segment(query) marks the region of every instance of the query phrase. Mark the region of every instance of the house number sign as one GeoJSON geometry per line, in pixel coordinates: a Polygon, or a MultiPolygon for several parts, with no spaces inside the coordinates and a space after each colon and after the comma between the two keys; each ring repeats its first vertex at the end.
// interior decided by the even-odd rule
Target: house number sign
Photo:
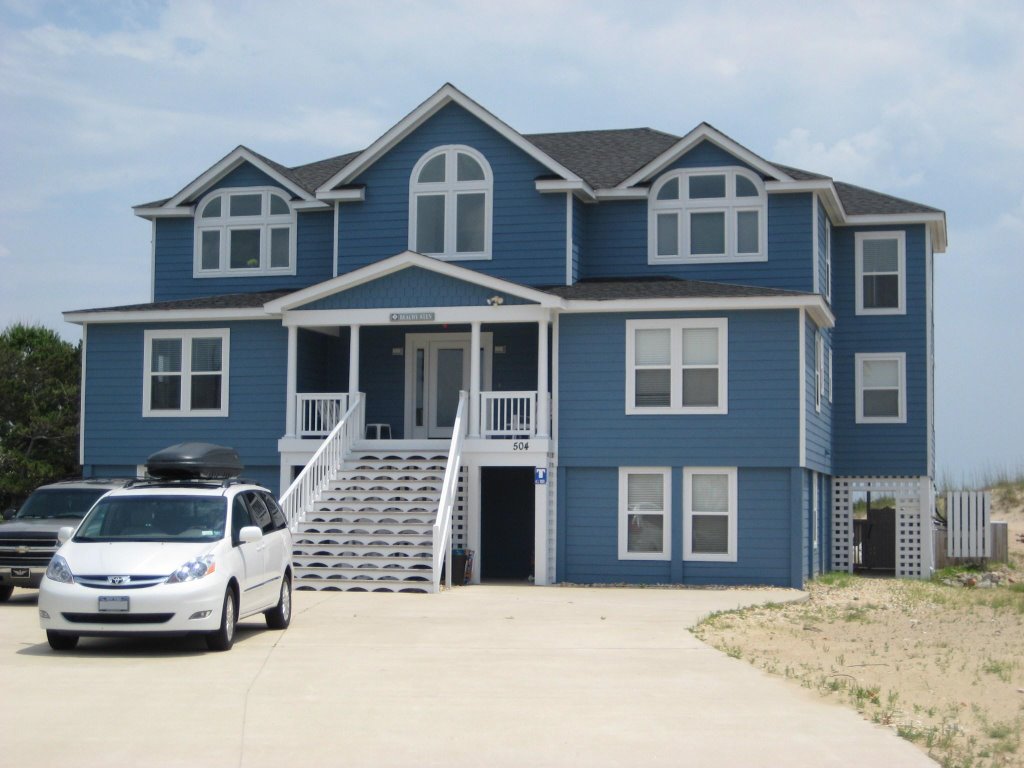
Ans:
{"type": "Polygon", "coordinates": [[[390,313],[390,322],[398,322],[435,321],[435,312],[421,312],[419,313],[390,313]]]}

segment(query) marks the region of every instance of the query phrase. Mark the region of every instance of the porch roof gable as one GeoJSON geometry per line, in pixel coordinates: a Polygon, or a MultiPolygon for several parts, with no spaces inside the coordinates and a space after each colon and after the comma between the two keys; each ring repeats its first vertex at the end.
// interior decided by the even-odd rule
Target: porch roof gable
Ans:
{"type": "Polygon", "coordinates": [[[309,305],[411,268],[417,268],[464,283],[475,288],[492,291],[504,301],[508,296],[515,297],[515,303],[530,303],[545,307],[560,307],[564,304],[560,298],[551,294],[506,280],[487,275],[411,251],[407,251],[397,255],[270,301],[263,305],[268,313],[276,314],[302,308],[310,309],[309,305]]]}

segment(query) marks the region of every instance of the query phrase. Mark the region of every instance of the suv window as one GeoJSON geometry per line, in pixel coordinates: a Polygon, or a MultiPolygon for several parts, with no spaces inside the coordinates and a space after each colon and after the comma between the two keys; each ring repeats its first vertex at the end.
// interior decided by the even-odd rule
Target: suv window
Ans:
{"type": "Polygon", "coordinates": [[[96,488],[76,489],[61,488],[39,489],[30,495],[16,515],[18,519],[82,518],[99,498],[110,490],[109,486],[96,488]]]}
{"type": "Polygon", "coordinates": [[[287,528],[287,520],[285,515],[272,494],[265,492],[260,492],[260,496],[264,499],[271,514],[274,525],[274,530],[282,530],[287,528]]]}

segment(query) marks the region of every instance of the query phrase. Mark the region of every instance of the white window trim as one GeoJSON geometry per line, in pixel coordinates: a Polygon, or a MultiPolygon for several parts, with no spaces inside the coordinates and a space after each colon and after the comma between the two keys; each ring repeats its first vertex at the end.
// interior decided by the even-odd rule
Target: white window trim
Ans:
{"type": "Polygon", "coordinates": [[[684,319],[639,319],[626,321],[626,396],[625,411],[627,415],[677,414],[701,415],[706,414],[728,414],[728,320],[724,318],[688,318],[684,319]],[[718,406],[682,406],[682,354],[681,333],[683,329],[714,328],[718,330],[718,406]],[[635,402],[635,333],[636,329],[666,329],[670,331],[670,405],[659,407],[636,407],[635,402]]]}
{"type": "Polygon", "coordinates": [[[861,232],[855,233],[855,275],[856,315],[906,315],[906,258],[905,231],[881,231],[879,232],[861,232]],[[898,260],[898,306],[894,308],[865,308],[863,292],[863,242],[870,240],[893,240],[897,240],[898,260]]]}
{"type": "Polygon", "coordinates": [[[296,212],[286,191],[278,187],[239,187],[218,189],[201,199],[196,207],[194,219],[194,253],[193,278],[246,277],[296,275],[297,227],[296,212]],[[230,268],[230,231],[235,230],[254,230],[260,230],[260,266],[255,268],[230,268]],[[262,198],[262,209],[266,212],[260,216],[242,217],[229,216],[231,196],[260,194],[262,198]],[[271,267],[271,231],[285,227],[289,229],[289,262],[287,267],[271,267]],[[220,231],[219,256],[219,269],[202,269],[202,233],[206,231],[220,231]],[[221,197],[221,217],[202,219],[201,213],[209,202],[217,197],[221,197]],[[272,194],[283,199],[289,208],[289,214],[270,214],[270,198],[272,194]]]}
{"type": "Polygon", "coordinates": [[[409,219],[408,242],[409,250],[446,261],[487,260],[492,259],[493,175],[489,164],[481,153],[471,147],[463,145],[443,145],[431,149],[420,158],[412,169],[409,180],[409,219]],[[459,194],[483,192],[485,196],[484,211],[484,250],[479,252],[456,252],[457,212],[456,200],[459,194]],[[427,253],[418,249],[417,236],[418,214],[417,198],[421,195],[444,195],[445,200],[444,251],[439,253],[427,253]],[[457,153],[464,153],[478,162],[484,173],[484,181],[456,181],[457,153]],[[445,154],[446,182],[420,183],[416,180],[425,164],[440,154],[445,154]]]}
{"type": "Polygon", "coordinates": [[[229,389],[230,333],[228,328],[214,329],[172,330],[148,330],[144,332],[143,406],[142,417],[225,417],[229,415],[229,404],[228,399],[229,389]],[[192,409],[190,401],[191,395],[191,349],[192,341],[197,338],[220,338],[222,343],[221,358],[222,362],[221,379],[221,407],[217,409],[192,409]],[[151,371],[152,357],[152,342],[157,339],[182,339],[181,408],[173,410],[151,408],[152,378],[156,374],[151,371]]]}
{"type": "Polygon", "coordinates": [[[819,331],[815,331],[815,412],[820,413],[821,411],[822,401],[825,389],[824,366],[824,341],[823,334],[819,331]]]}
{"type": "Polygon", "coordinates": [[[827,389],[827,397],[830,405],[833,401],[833,351],[831,347],[826,349],[827,357],[827,374],[828,378],[827,389]]]}
{"type": "Polygon", "coordinates": [[[660,264],[737,263],[767,261],[767,196],[763,180],[757,174],[740,167],[729,166],[680,170],[663,175],[652,188],[648,200],[648,264],[660,264]],[[725,212],[725,253],[716,255],[690,255],[690,215],[697,212],[702,213],[725,212]],[[755,253],[736,253],[738,234],[738,213],[743,211],[758,211],[758,236],[759,250],[755,253]],[[719,175],[726,175],[726,197],[688,200],[689,177],[719,175]],[[657,216],[665,213],[677,213],[678,255],[657,255],[657,216]],[[736,176],[743,176],[753,183],[758,192],[758,197],[738,197],[735,193],[736,176]],[[658,200],[657,195],[661,188],[674,179],[678,179],[680,195],[678,200],[658,200]]]}
{"type": "MultiPolygon", "coordinates": [[[[687,561],[736,562],[738,558],[738,532],[737,528],[738,514],[738,471],[736,467],[688,467],[683,469],[683,559],[687,561]],[[728,476],[728,510],[725,514],[728,519],[728,548],[726,553],[719,554],[697,553],[692,552],[693,539],[690,534],[694,512],[692,505],[692,479],[694,475],[706,475],[708,474],[719,474],[728,476]]],[[[703,511],[695,514],[709,514],[703,511]]]]}
{"type": "Polygon", "coordinates": [[[820,508],[819,477],[818,473],[811,471],[812,499],[811,510],[812,520],[811,524],[812,530],[812,550],[816,552],[819,548],[820,508]]]}
{"type": "Polygon", "coordinates": [[[856,353],[855,359],[856,424],[903,424],[907,422],[906,381],[906,352],[896,353],[856,353]],[[899,380],[898,415],[894,417],[866,417],[863,412],[863,364],[870,361],[894,361],[898,362],[899,380]]]}
{"type": "MultiPolygon", "coordinates": [[[[671,509],[672,505],[671,484],[672,471],[670,467],[619,467],[618,511],[618,560],[647,560],[664,561],[671,560],[671,509]],[[628,478],[629,474],[657,474],[663,477],[663,510],[659,513],[663,515],[663,539],[661,552],[648,552],[632,553],[628,551],[628,529],[630,513],[627,508],[628,490],[628,478]]],[[[655,514],[655,511],[646,511],[641,514],[655,514]]]]}
{"type": "Polygon", "coordinates": [[[827,302],[831,303],[832,297],[832,227],[831,222],[826,213],[825,230],[825,263],[824,286],[824,295],[827,302]]]}

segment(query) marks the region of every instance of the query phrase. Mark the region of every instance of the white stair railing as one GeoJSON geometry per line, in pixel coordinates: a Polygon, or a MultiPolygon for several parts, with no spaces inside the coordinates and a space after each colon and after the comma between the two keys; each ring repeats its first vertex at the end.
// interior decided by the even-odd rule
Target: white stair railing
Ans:
{"type": "Polygon", "coordinates": [[[463,442],[467,431],[468,419],[466,414],[468,397],[466,391],[461,391],[458,408],[453,427],[453,433],[444,476],[437,515],[433,527],[433,570],[432,574],[433,592],[440,591],[440,575],[442,566],[447,560],[446,577],[446,587],[451,589],[452,567],[452,525],[453,511],[457,492],[463,442]]]}
{"type": "Polygon", "coordinates": [[[534,391],[498,391],[498,392],[480,392],[480,415],[479,434],[485,438],[516,438],[531,437],[537,435],[537,404],[538,393],[534,391]]]}
{"type": "Polygon", "coordinates": [[[296,393],[296,412],[298,416],[298,425],[297,432],[299,437],[322,437],[329,434],[349,408],[349,393],[296,393]]]}
{"type": "Polygon", "coordinates": [[[364,418],[364,399],[362,393],[347,395],[350,406],[307,464],[280,498],[279,503],[286,515],[290,529],[294,532],[317,497],[335,477],[354,441],[362,438],[364,418]]]}

